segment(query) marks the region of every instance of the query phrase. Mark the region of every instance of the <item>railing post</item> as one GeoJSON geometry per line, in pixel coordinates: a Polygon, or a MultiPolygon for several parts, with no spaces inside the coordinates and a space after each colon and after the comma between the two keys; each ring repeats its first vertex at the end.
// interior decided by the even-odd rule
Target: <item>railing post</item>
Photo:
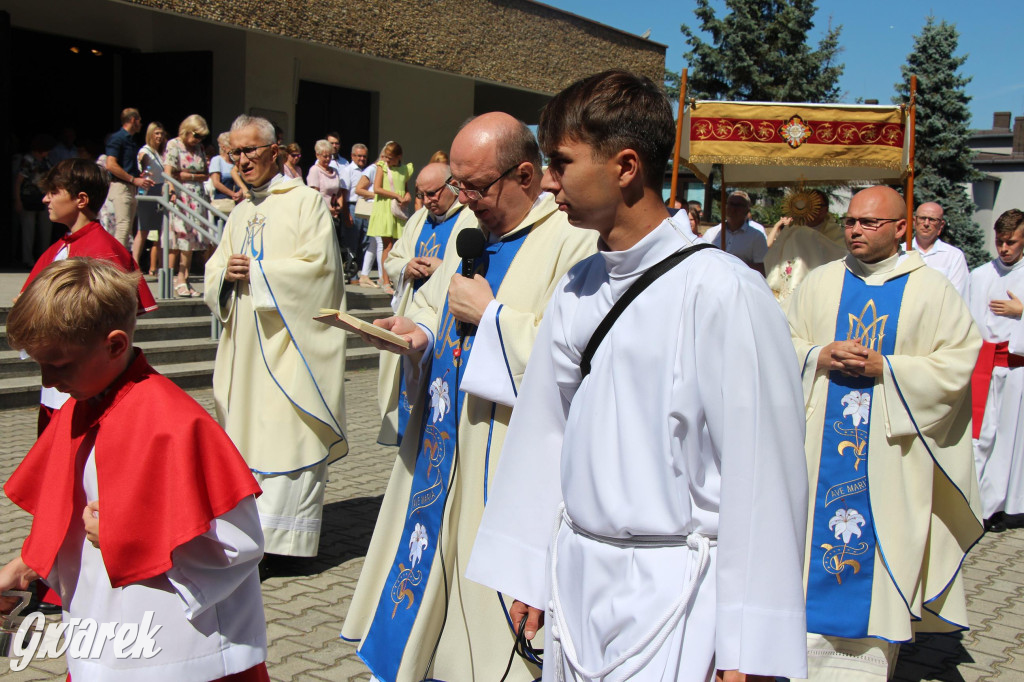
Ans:
{"type": "MultiPolygon", "coordinates": [[[[162,247],[161,267],[158,273],[158,287],[160,299],[174,299],[173,288],[173,282],[174,274],[169,265],[170,241],[169,233],[170,227],[169,212],[162,206],[158,206],[163,214],[161,225],[160,239],[162,247]]],[[[163,198],[167,200],[169,192],[168,186],[165,182],[162,190],[163,198]]]]}

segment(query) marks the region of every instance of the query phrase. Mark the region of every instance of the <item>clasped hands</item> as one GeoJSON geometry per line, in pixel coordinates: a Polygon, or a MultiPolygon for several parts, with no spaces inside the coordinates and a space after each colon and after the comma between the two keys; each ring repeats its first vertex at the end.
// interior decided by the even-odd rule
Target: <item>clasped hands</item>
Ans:
{"type": "Polygon", "coordinates": [[[229,256],[225,270],[224,279],[227,282],[248,281],[249,277],[249,257],[242,254],[233,254],[229,256]]]}
{"type": "MultiPolygon", "coordinates": [[[[451,280],[447,298],[449,311],[454,318],[460,322],[478,325],[487,306],[494,298],[487,280],[479,274],[470,279],[460,274],[454,274],[451,280]]],[[[407,349],[360,331],[360,336],[369,344],[381,350],[406,355],[421,353],[426,349],[428,341],[427,333],[409,318],[398,316],[374,320],[372,324],[401,336],[412,345],[407,349]]]]}
{"type": "Polygon", "coordinates": [[[439,265],[441,264],[442,260],[436,257],[424,256],[411,258],[406,266],[404,276],[406,280],[411,280],[424,279],[432,275],[439,265]]]}
{"type": "Polygon", "coordinates": [[[839,371],[849,376],[862,376],[877,377],[882,375],[883,367],[882,355],[878,352],[870,349],[863,345],[858,338],[844,341],[837,341],[824,346],[821,350],[818,357],[817,368],[826,371],[839,371]]]}

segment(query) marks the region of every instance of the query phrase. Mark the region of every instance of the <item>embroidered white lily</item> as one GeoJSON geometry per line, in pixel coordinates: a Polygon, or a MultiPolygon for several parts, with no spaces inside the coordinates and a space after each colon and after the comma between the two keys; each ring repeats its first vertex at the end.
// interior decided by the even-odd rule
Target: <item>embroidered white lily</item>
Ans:
{"type": "Polygon", "coordinates": [[[426,529],[422,524],[417,523],[410,535],[409,548],[410,546],[410,553],[409,557],[411,564],[410,568],[414,568],[421,560],[423,550],[427,548],[428,544],[428,537],[426,529]]]}
{"type": "Polygon", "coordinates": [[[855,509],[849,508],[847,509],[840,509],[835,512],[835,516],[829,521],[829,529],[834,531],[835,538],[838,539],[841,537],[844,544],[848,544],[853,535],[860,537],[862,533],[860,526],[866,525],[866,519],[855,509]]]}
{"type": "Polygon", "coordinates": [[[862,423],[867,424],[869,419],[871,395],[857,390],[853,390],[842,398],[841,403],[844,406],[843,417],[851,416],[855,429],[862,423]]]}
{"type": "Polygon", "coordinates": [[[444,416],[451,408],[451,403],[448,384],[440,376],[431,383],[429,390],[430,402],[432,410],[431,420],[433,424],[441,420],[444,416]]]}

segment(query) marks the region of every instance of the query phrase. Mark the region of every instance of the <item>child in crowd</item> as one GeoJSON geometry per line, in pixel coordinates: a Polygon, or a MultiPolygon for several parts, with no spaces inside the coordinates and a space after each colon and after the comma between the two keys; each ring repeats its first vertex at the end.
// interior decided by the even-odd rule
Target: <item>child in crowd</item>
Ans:
{"type": "MultiPolygon", "coordinates": [[[[86,256],[112,262],[124,271],[135,272],[139,268],[128,251],[97,222],[97,215],[107,196],[110,181],[107,172],[87,159],[65,159],[49,171],[42,183],[45,194],[43,200],[52,222],[66,226],[70,231],[47,249],[37,261],[23,287],[22,293],[45,267],[56,261],[79,256],[86,256]]],[[[41,394],[38,430],[40,435],[54,413],[69,397],[56,389],[44,387],[41,394]]],[[[149,289],[140,276],[137,287],[138,315],[154,310],[158,307],[149,289]]]]}
{"type": "MultiPolygon", "coordinates": [[[[8,497],[34,517],[19,557],[0,569],[0,591],[23,588],[41,576],[60,594],[68,642],[87,624],[110,637],[89,647],[68,647],[69,679],[162,682],[229,680],[233,682],[266,681],[266,630],[258,573],[264,545],[255,499],[260,489],[232,442],[206,411],[169,380],[155,372],[132,342],[136,318],[138,273],[127,273],[105,261],[73,257],[42,269],[19,298],[7,320],[8,342],[40,363],[44,386],[56,387],[71,396],[3,488],[8,497]],[[139,652],[128,646],[144,635],[149,639],[139,652]]],[[[12,608],[8,598],[0,607],[12,608]]]]}

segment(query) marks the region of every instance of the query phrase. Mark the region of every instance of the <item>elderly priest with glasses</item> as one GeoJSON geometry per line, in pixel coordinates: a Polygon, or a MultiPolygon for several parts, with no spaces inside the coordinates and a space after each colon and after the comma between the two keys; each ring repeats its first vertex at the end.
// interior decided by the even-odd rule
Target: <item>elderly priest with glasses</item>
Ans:
{"type": "Polygon", "coordinates": [[[843,222],[848,255],[812,271],[785,304],[802,373],[807,417],[805,448],[808,460],[809,492],[806,575],[809,679],[818,680],[886,680],[892,672],[900,643],[912,641],[917,633],[958,631],[968,626],[961,564],[966,553],[983,532],[971,437],[970,379],[982,341],[963,300],[947,278],[926,265],[919,252],[904,253],[898,245],[907,228],[905,200],[892,189],[876,185],[854,195],[843,222]]]}
{"type": "MultiPolygon", "coordinates": [[[[463,578],[523,375],[545,308],[557,282],[575,263],[596,251],[595,234],[571,227],[550,193],[541,193],[540,153],[535,137],[523,123],[504,113],[487,113],[466,122],[451,144],[451,188],[475,215],[481,229],[467,227],[459,232],[436,271],[414,295],[406,314],[374,322],[412,343],[408,350],[365,335],[376,347],[405,353],[404,368],[419,378],[408,389],[413,409],[341,636],[360,641],[358,652],[377,680],[501,680],[516,638],[510,630],[506,604],[496,592],[463,578]]],[[[540,671],[522,659],[515,660],[507,680],[534,680],[540,671]]]]}
{"type": "Polygon", "coordinates": [[[231,212],[220,243],[205,269],[205,301],[225,327],[218,346],[213,382],[216,415],[254,473],[264,493],[257,500],[268,558],[263,568],[272,571],[277,555],[312,557],[318,552],[327,465],[346,453],[343,381],[345,338],[337,330],[312,320],[321,308],[345,310],[345,294],[342,262],[331,216],[318,191],[305,187],[300,179],[285,179],[278,171],[274,126],[268,120],[242,115],[231,124],[229,157],[251,189],[251,195],[231,212]]]}

